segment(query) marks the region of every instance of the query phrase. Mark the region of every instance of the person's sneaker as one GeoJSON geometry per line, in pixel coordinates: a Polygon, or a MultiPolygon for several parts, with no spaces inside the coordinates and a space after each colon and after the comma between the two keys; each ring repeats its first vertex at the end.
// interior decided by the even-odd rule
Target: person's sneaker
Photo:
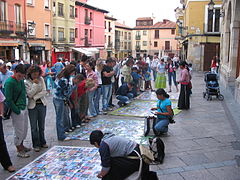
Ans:
{"type": "Polygon", "coordinates": [[[107,115],[107,111],[103,111],[103,115],[107,115]]]}
{"type": "Polygon", "coordinates": [[[31,151],[31,148],[28,148],[24,146],[24,152],[28,152],[31,151]]]}
{"type": "Polygon", "coordinates": [[[37,147],[33,148],[35,152],[39,152],[40,151],[40,147],[37,147]]]}
{"type": "Polygon", "coordinates": [[[17,156],[23,158],[27,158],[31,156],[24,151],[19,151],[17,155],[17,156]]]}
{"type": "Polygon", "coordinates": [[[82,121],[81,126],[85,126],[87,124],[83,122],[82,121]]]}
{"type": "Polygon", "coordinates": [[[114,109],[112,108],[108,108],[107,111],[112,111],[114,109]]]}
{"type": "Polygon", "coordinates": [[[70,137],[66,137],[63,141],[68,141],[72,139],[70,137]]]}
{"type": "Polygon", "coordinates": [[[44,148],[48,148],[48,146],[49,145],[45,144],[40,147],[44,148]]]}
{"type": "Polygon", "coordinates": [[[65,134],[68,135],[70,133],[66,131],[65,130],[65,134]]]}
{"type": "Polygon", "coordinates": [[[80,128],[81,126],[80,125],[76,125],[76,128],[80,128]]]}
{"type": "Polygon", "coordinates": [[[71,127],[72,130],[75,130],[75,127],[71,127]]]}
{"type": "Polygon", "coordinates": [[[74,130],[70,129],[67,131],[71,132],[74,130]]]}

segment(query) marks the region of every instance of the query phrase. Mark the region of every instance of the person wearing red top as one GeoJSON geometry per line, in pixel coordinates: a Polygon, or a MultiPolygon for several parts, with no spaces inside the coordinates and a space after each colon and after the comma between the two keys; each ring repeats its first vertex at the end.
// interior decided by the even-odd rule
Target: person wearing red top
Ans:
{"type": "Polygon", "coordinates": [[[211,62],[211,72],[213,73],[217,73],[217,58],[218,57],[214,56],[211,62]]]}

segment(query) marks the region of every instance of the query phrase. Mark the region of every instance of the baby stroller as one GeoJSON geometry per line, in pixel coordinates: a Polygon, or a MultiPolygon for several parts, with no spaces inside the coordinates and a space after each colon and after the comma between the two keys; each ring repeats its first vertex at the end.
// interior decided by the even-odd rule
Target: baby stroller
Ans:
{"type": "Polygon", "coordinates": [[[212,100],[212,96],[216,96],[220,101],[223,101],[224,100],[224,96],[221,94],[220,93],[220,89],[218,81],[217,74],[209,72],[205,74],[205,78],[204,78],[206,85],[206,92],[203,92],[203,98],[207,98],[207,100],[212,100]]]}

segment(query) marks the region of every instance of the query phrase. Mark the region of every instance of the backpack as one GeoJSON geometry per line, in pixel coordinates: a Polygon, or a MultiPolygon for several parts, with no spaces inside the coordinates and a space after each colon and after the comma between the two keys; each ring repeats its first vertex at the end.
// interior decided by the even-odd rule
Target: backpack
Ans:
{"type": "Polygon", "coordinates": [[[149,138],[149,147],[152,152],[153,152],[153,157],[154,155],[155,162],[162,164],[163,162],[163,160],[165,156],[165,147],[164,143],[161,139],[160,137],[157,137],[153,138],[149,138]]]}
{"type": "Polygon", "coordinates": [[[155,125],[157,121],[157,118],[154,116],[149,116],[145,118],[144,125],[144,134],[145,138],[147,136],[153,136],[157,134],[157,133],[154,128],[155,125]]]}

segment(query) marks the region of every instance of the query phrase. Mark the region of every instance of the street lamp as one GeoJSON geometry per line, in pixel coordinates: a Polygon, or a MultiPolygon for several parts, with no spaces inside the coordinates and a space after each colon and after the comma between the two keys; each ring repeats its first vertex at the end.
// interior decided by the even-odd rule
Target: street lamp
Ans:
{"type": "Polygon", "coordinates": [[[208,3],[208,8],[209,10],[213,10],[214,8],[215,2],[214,4],[213,0],[209,0],[211,1],[208,3]]]}

